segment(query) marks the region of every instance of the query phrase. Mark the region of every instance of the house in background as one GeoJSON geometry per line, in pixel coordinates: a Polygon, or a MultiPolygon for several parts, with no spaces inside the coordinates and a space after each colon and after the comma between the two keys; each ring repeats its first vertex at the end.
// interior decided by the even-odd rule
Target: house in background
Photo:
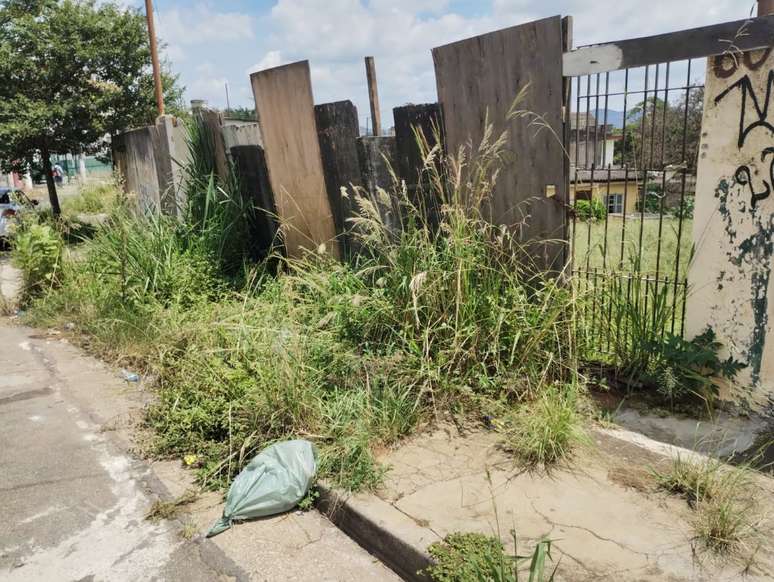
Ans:
{"type": "MultiPolygon", "coordinates": [[[[569,153],[570,159],[570,199],[573,206],[576,200],[596,200],[603,204],[608,214],[617,215],[639,213],[644,184],[649,197],[665,194],[664,208],[679,208],[681,201],[695,194],[695,174],[686,174],[684,183],[681,173],[667,167],[662,171],[644,171],[631,168],[625,168],[615,162],[615,147],[623,138],[622,130],[609,123],[598,123],[593,113],[570,113],[571,124],[569,153]]],[[[650,205],[646,203],[646,214],[650,205]]],[[[660,199],[656,198],[657,206],[660,199]]]]}
{"type": "Polygon", "coordinates": [[[616,129],[612,124],[598,123],[593,113],[570,113],[571,128],[569,152],[571,165],[585,169],[598,168],[606,168],[613,165],[614,157],[615,143],[622,139],[621,129],[616,129]]]}
{"type": "MultiPolygon", "coordinates": [[[[608,169],[582,170],[573,169],[570,177],[571,183],[570,193],[572,204],[577,200],[597,200],[603,203],[609,214],[630,214],[637,211],[640,194],[640,186],[644,174],[631,169],[613,168],[608,169]]],[[[653,172],[649,176],[650,183],[654,183],[657,178],[653,172]]]]}
{"type": "Polygon", "coordinates": [[[634,170],[615,167],[614,162],[615,144],[622,139],[622,132],[611,124],[599,123],[592,113],[571,113],[570,147],[568,152],[571,166],[570,181],[570,194],[572,205],[577,200],[596,200],[602,203],[609,214],[628,214],[635,211],[639,194],[639,184],[644,176],[634,170]]]}

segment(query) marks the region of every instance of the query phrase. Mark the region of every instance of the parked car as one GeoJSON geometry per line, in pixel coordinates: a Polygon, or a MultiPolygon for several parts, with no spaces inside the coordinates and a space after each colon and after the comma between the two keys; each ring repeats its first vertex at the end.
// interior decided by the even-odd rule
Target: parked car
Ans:
{"type": "Polygon", "coordinates": [[[32,210],[37,204],[37,200],[32,200],[23,192],[19,190],[7,188],[0,188],[0,241],[7,241],[10,235],[10,228],[24,213],[32,210]]]}

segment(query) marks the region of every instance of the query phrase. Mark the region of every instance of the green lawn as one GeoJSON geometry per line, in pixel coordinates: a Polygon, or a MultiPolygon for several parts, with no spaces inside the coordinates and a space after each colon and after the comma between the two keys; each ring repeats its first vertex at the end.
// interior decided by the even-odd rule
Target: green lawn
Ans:
{"type": "MultiPolygon", "coordinates": [[[[635,271],[637,263],[641,262],[641,273],[654,275],[658,269],[660,277],[674,278],[678,246],[679,220],[670,216],[665,216],[660,226],[659,218],[640,220],[639,216],[627,216],[625,221],[619,216],[610,216],[606,221],[576,221],[575,232],[571,234],[574,246],[574,268],[581,270],[589,269],[635,271]],[[642,245],[639,244],[642,230],[642,245]],[[624,242],[622,253],[622,238],[624,242]]],[[[693,219],[683,219],[679,248],[680,277],[686,276],[691,256],[693,227],[693,219]]]]}

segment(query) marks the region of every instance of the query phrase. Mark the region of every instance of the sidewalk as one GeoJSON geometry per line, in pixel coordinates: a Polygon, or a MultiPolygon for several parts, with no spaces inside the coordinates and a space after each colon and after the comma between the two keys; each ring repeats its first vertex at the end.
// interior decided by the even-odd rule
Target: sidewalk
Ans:
{"type": "Polygon", "coordinates": [[[155,499],[170,500],[191,486],[191,474],[177,462],[148,464],[132,454],[142,410],[152,396],[139,384],[127,384],[114,371],[71,346],[57,335],[9,325],[8,319],[0,318],[0,489],[0,579],[5,581],[102,580],[113,582],[145,580],[200,582],[235,580],[285,581],[395,581],[399,579],[318,513],[292,514],[240,525],[210,541],[202,536],[223,510],[221,494],[207,494],[175,519],[154,523],[145,519],[155,499]]]}
{"type": "MultiPolygon", "coordinates": [[[[554,540],[554,558],[560,562],[556,580],[665,581],[739,581],[747,565],[743,559],[712,556],[695,543],[690,523],[692,511],[684,500],[657,491],[650,470],[668,463],[674,448],[625,431],[596,429],[593,434],[595,446],[582,452],[570,468],[560,468],[549,474],[523,471],[498,447],[496,434],[482,431],[462,436],[452,426],[415,437],[399,449],[385,454],[382,460],[391,467],[384,487],[375,495],[359,495],[348,498],[333,514],[334,521],[394,568],[410,562],[414,572],[427,562],[427,546],[453,532],[477,532],[500,535],[512,551],[511,529],[518,534],[521,554],[531,549],[535,541],[545,537],[554,540]],[[395,552],[404,542],[411,550],[395,552]],[[393,539],[385,546],[383,539],[393,539]],[[373,538],[378,544],[367,544],[373,538]]],[[[771,580],[774,575],[774,555],[769,547],[759,549],[747,580],[771,580]]],[[[760,477],[768,512],[774,509],[774,480],[760,477]]],[[[401,572],[408,579],[423,579],[406,569],[401,572]]]]}

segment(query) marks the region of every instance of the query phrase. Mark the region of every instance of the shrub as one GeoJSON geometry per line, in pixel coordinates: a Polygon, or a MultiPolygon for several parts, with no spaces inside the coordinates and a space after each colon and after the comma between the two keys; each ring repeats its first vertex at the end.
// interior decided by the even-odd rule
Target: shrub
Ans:
{"type": "Polygon", "coordinates": [[[730,357],[722,361],[718,355],[723,346],[716,339],[714,331],[709,327],[705,332],[688,341],[679,336],[669,333],[660,341],[651,341],[653,359],[647,371],[646,380],[657,386],[658,392],[672,403],[696,397],[702,400],[711,408],[717,398],[719,390],[716,380],[719,376],[732,380],[744,365],[730,357]]]}
{"type": "Polygon", "coordinates": [[[28,223],[22,225],[14,236],[13,249],[13,261],[16,267],[22,271],[23,283],[23,294],[27,299],[41,294],[45,291],[58,285],[60,281],[63,244],[61,237],[56,230],[47,224],[28,223]]]}
{"type": "Polygon", "coordinates": [[[583,221],[598,220],[604,220],[607,214],[607,210],[603,203],[595,198],[591,200],[577,200],[574,205],[575,209],[575,214],[578,219],[583,221]]]}
{"type": "MultiPolygon", "coordinates": [[[[545,540],[538,542],[531,556],[527,557],[508,555],[501,540],[497,538],[478,533],[452,533],[445,537],[443,541],[431,544],[428,550],[435,563],[425,571],[434,582],[479,582],[483,581],[518,582],[520,565],[529,560],[529,581],[542,582],[545,578],[546,558],[551,559],[551,541],[545,540]]],[[[552,581],[556,570],[547,580],[552,581]]]]}
{"type": "Polygon", "coordinates": [[[685,197],[682,203],[682,207],[679,203],[671,209],[671,213],[675,218],[692,219],[694,218],[695,204],[695,195],[690,195],[685,197]]]}

